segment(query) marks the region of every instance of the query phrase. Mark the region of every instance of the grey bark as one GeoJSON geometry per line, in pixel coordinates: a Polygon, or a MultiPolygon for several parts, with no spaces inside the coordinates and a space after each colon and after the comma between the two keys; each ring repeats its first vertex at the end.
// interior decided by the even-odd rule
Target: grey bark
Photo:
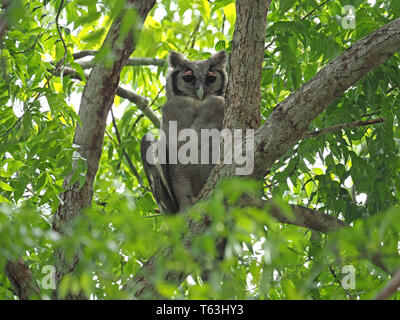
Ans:
{"type": "Polygon", "coordinates": [[[260,108],[261,95],[260,90],[266,31],[267,14],[271,0],[244,0],[240,1],[236,1],[236,20],[235,29],[232,40],[232,48],[229,59],[229,64],[230,68],[226,93],[226,97],[227,107],[224,122],[224,127],[231,129],[246,129],[250,128],[255,129],[259,127],[261,119],[260,108]]]}
{"type": "Polygon", "coordinates": [[[13,294],[17,296],[20,300],[24,300],[28,299],[34,295],[39,293],[39,289],[36,284],[33,278],[31,271],[21,258],[16,259],[18,260],[13,261],[9,260],[6,264],[5,270],[5,274],[11,283],[12,287],[13,294]]]}

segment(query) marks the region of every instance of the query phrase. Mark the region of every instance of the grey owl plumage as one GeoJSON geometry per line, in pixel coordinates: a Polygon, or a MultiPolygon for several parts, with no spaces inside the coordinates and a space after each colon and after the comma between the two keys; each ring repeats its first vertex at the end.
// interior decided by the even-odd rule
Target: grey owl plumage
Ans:
{"type": "MultiPolygon", "coordinates": [[[[167,164],[161,164],[156,161],[151,164],[145,156],[153,155],[150,148],[153,144],[154,137],[149,133],[143,137],[141,144],[141,155],[144,169],[155,199],[161,211],[167,213],[174,213],[185,210],[192,205],[194,199],[201,190],[208,178],[213,166],[211,137],[209,141],[210,154],[206,164],[201,164],[200,140],[201,134],[201,129],[213,129],[222,130],[225,105],[224,97],[227,83],[227,74],[225,68],[228,57],[224,50],[212,55],[209,59],[200,61],[191,61],[185,58],[182,54],[171,51],[168,57],[168,61],[170,68],[167,78],[166,90],[167,102],[162,108],[161,130],[166,134],[167,148],[172,146],[168,135],[170,121],[176,121],[178,134],[182,129],[193,129],[199,138],[198,155],[199,164],[191,164],[173,163],[171,155],[167,153],[167,164]]],[[[185,141],[172,142],[178,150],[185,142],[185,141]]]]}

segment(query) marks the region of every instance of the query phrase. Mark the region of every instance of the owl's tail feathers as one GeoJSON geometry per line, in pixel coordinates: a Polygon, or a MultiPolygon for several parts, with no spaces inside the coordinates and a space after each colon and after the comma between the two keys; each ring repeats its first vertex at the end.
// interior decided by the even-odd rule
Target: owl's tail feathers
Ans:
{"type": "MultiPolygon", "coordinates": [[[[141,140],[141,156],[144,170],[154,197],[159,208],[162,212],[171,214],[176,213],[179,211],[178,203],[174,194],[170,178],[168,172],[168,163],[161,163],[157,151],[157,144],[158,142],[151,133],[147,133],[141,140]]],[[[168,153],[166,158],[168,160],[168,153]]]]}

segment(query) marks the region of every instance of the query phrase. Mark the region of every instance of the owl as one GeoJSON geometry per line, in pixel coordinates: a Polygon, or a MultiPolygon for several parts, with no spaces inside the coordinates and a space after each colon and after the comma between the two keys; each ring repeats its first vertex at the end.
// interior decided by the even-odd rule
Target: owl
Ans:
{"type": "Polygon", "coordinates": [[[215,147],[210,136],[202,136],[203,129],[208,129],[213,132],[222,130],[225,106],[224,98],[227,82],[226,66],[228,58],[226,51],[221,51],[213,55],[209,59],[200,61],[190,61],[181,54],[171,51],[168,57],[168,62],[170,69],[167,75],[166,88],[167,102],[162,108],[161,130],[164,134],[163,138],[156,141],[149,132],[143,138],[141,144],[141,155],[144,169],[154,197],[161,211],[165,213],[174,213],[185,210],[191,206],[207,180],[215,163],[215,147]],[[198,160],[193,162],[180,161],[182,148],[188,148],[189,140],[191,135],[198,135],[191,138],[189,149],[195,155],[191,159],[198,160]],[[160,161],[160,155],[155,153],[156,145],[162,141],[166,146],[165,161],[160,161]],[[185,136],[188,131],[190,135],[185,136]],[[208,148],[209,153],[205,153],[208,148]]]}

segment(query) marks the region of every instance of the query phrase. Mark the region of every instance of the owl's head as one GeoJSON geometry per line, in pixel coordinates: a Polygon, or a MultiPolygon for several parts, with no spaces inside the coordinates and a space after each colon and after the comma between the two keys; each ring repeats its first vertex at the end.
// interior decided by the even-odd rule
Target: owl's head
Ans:
{"type": "Polygon", "coordinates": [[[221,51],[211,56],[209,59],[200,61],[191,61],[185,58],[182,54],[172,51],[171,51],[168,57],[168,62],[171,69],[167,77],[167,85],[166,89],[167,99],[171,99],[176,96],[188,96],[197,99],[202,100],[211,95],[224,96],[227,82],[227,74],[225,68],[228,57],[226,51],[221,51]]]}

